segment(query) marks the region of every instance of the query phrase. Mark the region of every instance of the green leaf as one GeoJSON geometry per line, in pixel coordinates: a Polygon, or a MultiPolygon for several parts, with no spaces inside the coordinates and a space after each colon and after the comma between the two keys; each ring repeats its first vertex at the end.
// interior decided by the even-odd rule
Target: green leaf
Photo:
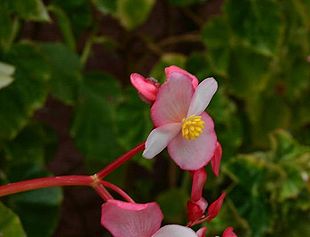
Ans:
{"type": "Polygon", "coordinates": [[[151,11],[152,8],[155,3],[155,0],[118,0],[117,3],[117,16],[119,19],[121,23],[126,29],[131,30],[144,23],[148,16],[151,11]]]}
{"type": "Polygon", "coordinates": [[[241,38],[242,43],[248,45],[262,54],[271,55],[277,53],[280,38],[281,28],[281,17],[279,4],[282,4],[274,0],[263,0],[265,1],[255,0],[250,1],[248,0],[229,0],[225,6],[225,11],[228,16],[228,20],[234,32],[237,36],[241,38]]]}
{"type": "Polygon", "coordinates": [[[64,35],[65,35],[67,43],[71,42],[70,43],[70,48],[73,49],[71,46],[74,40],[74,38],[70,35],[72,30],[75,36],[79,36],[84,31],[91,27],[93,23],[93,17],[91,7],[91,2],[88,0],[79,0],[69,1],[57,0],[53,0],[52,10],[54,9],[59,21],[59,24],[64,35]]]}
{"type": "Polygon", "coordinates": [[[0,89],[5,87],[9,85],[13,82],[14,78],[11,76],[14,74],[15,68],[14,66],[1,62],[0,63],[0,89]]]}
{"type": "MultiPolygon", "coordinates": [[[[7,144],[4,149],[7,162],[5,171],[7,175],[8,182],[15,182],[23,180],[27,180],[40,177],[45,177],[49,175],[45,167],[45,160],[46,146],[49,140],[50,134],[47,134],[41,126],[36,125],[32,125],[27,127],[12,141],[7,144]]],[[[49,188],[16,194],[8,197],[8,204],[19,216],[26,232],[28,236],[38,237],[45,236],[51,236],[55,228],[57,223],[59,207],[62,200],[62,193],[60,188],[49,188]]]]}
{"type": "Polygon", "coordinates": [[[176,6],[187,6],[200,3],[206,2],[206,0],[169,0],[169,3],[176,6]]]}
{"type": "Polygon", "coordinates": [[[119,102],[119,98],[120,90],[119,85],[115,79],[107,75],[99,73],[94,73],[87,76],[84,82],[81,86],[79,100],[75,111],[75,115],[71,131],[71,133],[78,147],[86,157],[89,165],[98,170],[98,165],[101,166],[113,160],[119,154],[118,149],[116,129],[116,106],[119,102]]]}
{"type": "Polygon", "coordinates": [[[0,222],[0,236],[7,237],[26,237],[26,235],[24,231],[20,221],[18,217],[15,213],[5,206],[0,202],[0,217],[1,215],[0,222]]]}
{"type": "Polygon", "coordinates": [[[252,98],[248,99],[246,106],[246,110],[249,116],[250,121],[251,125],[251,134],[254,144],[259,147],[268,147],[268,137],[269,133],[279,128],[288,128],[290,124],[291,120],[291,114],[288,106],[285,102],[280,96],[268,95],[262,93],[256,96],[253,94],[252,98]]]}
{"type": "Polygon", "coordinates": [[[41,49],[44,56],[46,60],[52,71],[50,83],[51,85],[51,92],[53,96],[64,102],[68,104],[72,104],[76,101],[78,89],[78,87],[81,81],[81,67],[79,58],[77,54],[76,54],[64,45],[60,43],[46,43],[41,45],[41,49]]]}
{"type": "Polygon", "coordinates": [[[302,178],[300,170],[297,169],[299,168],[290,167],[286,167],[286,171],[287,175],[286,179],[283,181],[280,190],[279,197],[279,201],[283,201],[287,199],[295,198],[299,197],[298,196],[305,186],[305,183],[302,178]]]}
{"type": "Polygon", "coordinates": [[[60,188],[50,188],[46,189],[42,189],[34,191],[23,193],[10,197],[9,204],[20,217],[26,232],[28,236],[38,237],[47,236],[51,236],[57,224],[59,208],[59,206],[62,200],[62,194],[60,188]]]}
{"type": "Polygon", "coordinates": [[[264,90],[266,86],[269,79],[269,70],[270,60],[266,57],[255,53],[251,51],[246,48],[240,47],[233,49],[231,56],[229,66],[229,86],[235,96],[243,98],[250,98],[264,90]]]}
{"type": "Polygon", "coordinates": [[[9,4],[12,10],[13,11],[17,12],[18,15],[22,18],[27,19],[25,20],[42,21],[50,21],[50,18],[46,9],[42,1],[40,0],[13,0],[15,1],[10,1],[10,3],[9,4]]]}
{"type": "Polygon", "coordinates": [[[9,54],[4,57],[4,61],[9,63],[15,65],[16,69],[15,76],[15,81],[10,86],[5,88],[0,91],[0,123],[2,127],[0,135],[0,143],[4,140],[11,139],[16,136],[19,130],[25,126],[35,110],[43,106],[47,95],[47,81],[51,75],[48,67],[44,62],[44,60],[36,47],[30,44],[18,44],[12,48],[9,54]]]}
{"type": "Polygon", "coordinates": [[[109,0],[92,0],[93,4],[95,5],[98,10],[104,14],[115,14],[117,9],[117,4],[118,0],[113,1],[109,0]]]}
{"type": "Polygon", "coordinates": [[[70,20],[65,11],[56,5],[50,5],[49,8],[50,11],[55,14],[56,18],[57,18],[57,22],[62,33],[64,40],[64,41],[68,47],[72,50],[75,50],[76,48],[76,44],[74,35],[70,20]]]}
{"type": "Polygon", "coordinates": [[[212,67],[215,72],[221,75],[226,76],[227,74],[227,70],[229,65],[230,47],[231,42],[233,38],[231,37],[230,30],[226,21],[225,17],[221,16],[222,17],[216,17],[207,22],[202,31],[202,38],[207,47],[207,56],[212,67]]]}
{"type": "Polygon", "coordinates": [[[242,135],[242,123],[240,117],[237,112],[237,108],[233,101],[228,98],[225,91],[225,88],[222,88],[218,90],[207,109],[208,112],[214,120],[218,139],[224,149],[223,157],[226,158],[233,156],[238,148],[240,147],[244,138],[242,135]]]}
{"type": "Polygon", "coordinates": [[[0,3],[0,26],[1,24],[0,31],[0,49],[8,50],[9,49],[14,38],[15,37],[18,26],[18,22],[17,18],[12,18],[10,14],[10,13],[6,7],[1,5],[3,3],[0,3]]]}
{"type": "MultiPolygon", "coordinates": [[[[131,87],[127,89],[122,91],[122,101],[117,108],[117,115],[116,119],[117,125],[117,138],[118,142],[124,149],[124,151],[128,151],[145,140],[151,131],[153,127],[150,117],[150,111],[149,106],[140,99],[138,94],[136,90],[131,87]]],[[[145,168],[150,169],[154,163],[152,161],[145,159],[138,155],[134,160],[145,168]]]]}
{"type": "Polygon", "coordinates": [[[174,188],[161,193],[157,198],[156,200],[159,204],[164,214],[166,222],[167,221],[173,223],[183,223],[185,217],[180,213],[186,214],[186,203],[188,199],[188,194],[182,189],[174,188]]]}
{"type": "Polygon", "coordinates": [[[187,58],[186,62],[186,66],[185,68],[199,79],[200,80],[202,80],[209,76],[212,76],[212,74],[210,74],[211,68],[210,70],[210,65],[207,61],[207,58],[205,53],[203,52],[194,52],[187,58]]]}

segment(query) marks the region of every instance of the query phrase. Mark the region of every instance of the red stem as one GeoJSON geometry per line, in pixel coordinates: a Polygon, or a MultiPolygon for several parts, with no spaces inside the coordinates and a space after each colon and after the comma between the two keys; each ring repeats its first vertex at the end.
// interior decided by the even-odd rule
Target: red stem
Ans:
{"type": "Polygon", "coordinates": [[[21,192],[33,190],[43,188],[61,186],[92,186],[92,185],[94,181],[92,177],[90,176],[77,176],[74,175],[70,176],[62,176],[50,177],[40,178],[12,183],[0,186],[0,197],[4,196],[21,192]]]}
{"type": "MultiPolygon", "coordinates": [[[[69,176],[60,176],[52,177],[40,178],[12,183],[0,186],[0,197],[21,192],[33,190],[43,188],[61,186],[92,186],[98,193],[102,197],[106,200],[113,198],[107,191],[104,187],[97,186],[97,182],[113,171],[125,162],[130,159],[136,154],[141,151],[145,148],[145,143],[142,143],[126,153],[104,168],[95,175],[97,176],[79,176],[75,175],[69,176]],[[93,178],[96,177],[96,179],[93,178]]],[[[133,201],[128,195],[117,187],[112,185],[107,184],[110,188],[117,192],[126,199],[133,201]]]]}
{"type": "Polygon", "coordinates": [[[112,190],[117,193],[127,201],[132,203],[136,203],[135,202],[127,193],[117,186],[109,182],[102,180],[99,182],[106,187],[111,189],[112,190]]]}
{"type": "Polygon", "coordinates": [[[113,196],[107,191],[103,185],[100,184],[98,185],[93,186],[93,187],[97,193],[102,199],[106,201],[110,199],[113,199],[113,196]]]}
{"type": "Polygon", "coordinates": [[[124,163],[130,159],[139,152],[145,149],[145,143],[143,142],[126,153],[118,158],[110,164],[104,168],[96,174],[98,178],[98,179],[102,179],[120,166],[124,163]]]}

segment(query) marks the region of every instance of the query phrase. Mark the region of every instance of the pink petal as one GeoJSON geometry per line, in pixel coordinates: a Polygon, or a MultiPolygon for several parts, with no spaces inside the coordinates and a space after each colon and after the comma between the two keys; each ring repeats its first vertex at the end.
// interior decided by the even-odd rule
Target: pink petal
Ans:
{"type": "Polygon", "coordinates": [[[218,142],[217,142],[215,151],[213,156],[211,160],[211,164],[213,173],[214,173],[216,177],[217,176],[219,175],[221,159],[222,157],[222,147],[220,143],[218,142]]]}
{"type": "Polygon", "coordinates": [[[130,203],[114,200],[109,200],[102,205],[102,211],[101,224],[115,237],[138,237],[151,237],[160,227],[161,222],[163,218],[163,215],[157,203],[138,204],[134,203],[130,203]]]}
{"type": "Polygon", "coordinates": [[[142,97],[144,99],[148,102],[152,102],[155,101],[158,91],[159,83],[155,83],[157,82],[151,80],[151,79],[146,78],[141,75],[137,73],[133,73],[130,75],[130,79],[132,84],[138,91],[142,97]]]}
{"type": "Polygon", "coordinates": [[[154,123],[155,127],[158,127],[168,123],[172,123],[181,122],[184,117],[185,119],[190,104],[193,93],[193,88],[190,81],[183,77],[176,78],[166,81],[159,89],[156,100],[153,105],[151,109],[151,117],[154,123]]]}
{"type": "Polygon", "coordinates": [[[201,168],[207,164],[213,156],[216,145],[217,138],[214,129],[214,124],[210,116],[206,113],[202,113],[202,118],[205,123],[205,127],[203,133],[197,138],[193,140],[186,140],[180,132],[168,145],[168,151],[171,157],[181,169],[188,170],[196,170],[201,168]]]}
{"type": "Polygon", "coordinates": [[[223,203],[224,198],[226,197],[226,193],[225,192],[221,194],[221,195],[217,200],[210,204],[209,209],[208,207],[208,211],[207,220],[210,221],[216,217],[220,211],[223,203]]]}
{"type": "MultiPolygon", "coordinates": [[[[196,233],[190,228],[184,226],[178,225],[166,225],[159,229],[152,237],[197,237],[196,233]]],[[[136,237],[141,237],[138,235],[136,235],[136,237]]]]}
{"type": "Polygon", "coordinates": [[[207,78],[200,83],[196,89],[194,94],[188,111],[187,116],[196,115],[200,115],[207,107],[216,91],[218,87],[218,85],[215,79],[213,78],[207,78]]]}
{"type": "Polygon", "coordinates": [[[180,77],[184,77],[189,78],[192,84],[193,88],[196,88],[198,84],[198,80],[195,76],[184,70],[178,67],[173,65],[173,66],[166,67],[165,70],[167,80],[180,77]]]}
{"type": "Polygon", "coordinates": [[[222,237],[237,237],[237,235],[233,232],[233,228],[231,227],[227,227],[223,233],[222,237]]]}
{"type": "Polygon", "coordinates": [[[201,199],[204,186],[205,183],[207,179],[207,174],[204,167],[198,170],[193,171],[192,192],[191,190],[191,200],[195,202],[201,199]]]}
{"type": "Polygon", "coordinates": [[[198,237],[205,237],[206,236],[207,228],[208,227],[203,227],[199,229],[196,233],[198,237]]]}
{"type": "Polygon", "coordinates": [[[162,151],[168,144],[179,132],[181,128],[181,123],[170,123],[165,125],[164,125],[152,130],[147,139],[145,145],[145,149],[143,153],[143,156],[148,159],[151,159],[162,151]]]}

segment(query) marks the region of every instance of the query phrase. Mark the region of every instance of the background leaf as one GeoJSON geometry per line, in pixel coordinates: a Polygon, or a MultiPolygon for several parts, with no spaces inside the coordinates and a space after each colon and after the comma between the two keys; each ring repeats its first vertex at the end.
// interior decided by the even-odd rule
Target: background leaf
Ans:
{"type": "Polygon", "coordinates": [[[6,217],[5,218],[1,218],[0,225],[0,234],[1,236],[12,237],[25,237],[26,235],[23,229],[19,219],[10,209],[6,207],[1,203],[0,204],[0,212],[2,217],[6,217]]]}

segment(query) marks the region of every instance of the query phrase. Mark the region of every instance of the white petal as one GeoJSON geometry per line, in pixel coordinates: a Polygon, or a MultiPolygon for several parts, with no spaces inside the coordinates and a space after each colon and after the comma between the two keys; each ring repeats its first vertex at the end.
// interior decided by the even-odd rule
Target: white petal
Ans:
{"type": "Polygon", "coordinates": [[[215,79],[213,78],[207,78],[200,83],[196,89],[192,98],[190,106],[188,111],[187,116],[196,115],[200,115],[207,107],[218,87],[218,85],[215,79]]]}
{"type": "Polygon", "coordinates": [[[183,226],[179,225],[166,225],[159,229],[152,237],[197,237],[196,233],[191,229],[188,227],[183,226]]]}
{"type": "Polygon", "coordinates": [[[151,159],[162,151],[174,137],[178,134],[181,129],[181,123],[171,123],[164,125],[157,128],[153,130],[152,131],[149,135],[146,141],[145,148],[144,153],[143,151],[143,156],[148,159],[151,159]]]}

